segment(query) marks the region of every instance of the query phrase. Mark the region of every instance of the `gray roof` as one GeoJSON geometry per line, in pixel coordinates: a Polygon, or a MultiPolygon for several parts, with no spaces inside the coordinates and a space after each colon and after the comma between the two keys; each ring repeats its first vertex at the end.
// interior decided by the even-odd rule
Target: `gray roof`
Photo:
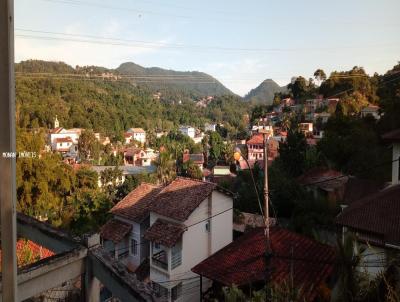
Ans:
{"type": "MultiPolygon", "coordinates": [[[[153,173],[157,170],[155,166],[144,166],[146,167],[138,166],[119,166],[119,169],[122,170],[123,175],[136,175],[144,173],[153,173]]],[[[107,169],[113,169],[117,166],[92,166],[91,168],[98,173],[99,173],[107,169]]]]}

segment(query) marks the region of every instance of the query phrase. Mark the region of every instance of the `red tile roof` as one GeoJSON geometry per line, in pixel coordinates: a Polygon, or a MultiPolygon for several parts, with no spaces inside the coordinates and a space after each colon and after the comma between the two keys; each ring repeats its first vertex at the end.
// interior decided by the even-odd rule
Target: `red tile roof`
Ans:
{"type": "Polygon", "coordinates": [[[155,204],[157,205],[151,210],[160,215],[184,222],[196,208],[200,205],[202,201],[210,195],[217,185],[213,183],[193,179],[178,177],[168,185],[157,195],[155,204]]]}
{"type": "Polygon", "coordinates": [[[247,144],[254,144],[252,145],[256,144],[263,145],[264,143],[263,134],[255,134],[257,135],[253,135],[246,143],[247,144]]]}
{"type": "Polygon", "coordinates": [[[175,244],[181,237],[185,230],[185,226],[171,222],[161,219],[157,219],[150,228],[146,231],[144,236],[146,240],[147,240],[161,244],[167,247],[171,247],[175,245],[175,244]]]}
{"type": "MultiPolygon", "coordinates": [[[[270,263],[270,269],[272,282],[278,283],[289,280],[292,265],[294,283],[296,287],[302,287],[303,294],[307,301],[311,301],[317,296],[317,288],[328,279],[334,270],[335,250],[331,247],[290,231],[277,227],[273,227],[270,234],[273,253],[270,263]]],[[[265,240],[263,228],[256,228],[240,237],[235,241],[214,254],[194,267],[192,271],[205,277],[228,286],[234,284],[238,286],[245,285],[250,283],[264,280],[266,271],[265,256],[265,240]]]]}
{"type": "Polygon", "coordinates": [[[133,226],[129,224],[117,219],[110,219],[106,224],[101,227],[100,234],[103,239],[110,240],[116,243],[120,242],[131,230],[133,226]]]}
{"type": "Polygon", "coordinates": [[[52,134],[60,133],[63,129],[62,127],[58,127],[53,129],[49,132],[52,134]]]}
{"type": "Polygon", "coordinates": [[[400,142],[400,129],[397,129],[382,135],[383,140],[390,142],[400,142]]]}
{"type": "Polygon", "coordinates": [[[190,160],[191,161],[196,164],[204,164],[204,155],[200,153],[201,154],[192,154],[184,153],[183,156],[183,163],[184,163],[190,160]]]}
{"type": "Polygon", "coordinates": [[[155,185],[146,183],[143,183],[132,191],[113,207],[110,211],[112,214],[117,215],[130,220],[140,223],[148,216],[153,202],[156,196],[161,190],[161,188],[155,185]]]}
{"type": "Polygon", "coordinates": [[[381,243],[400,244],[400,184],[385,189],[375,194],[366,197],[352,204],[343,210],[343,212],[337,217],[336,222],[339,225],[348,227],[368,235],[374,235],[379,237],[379,242],[372,242],[377,244],[381,243]]]}
{"type": "MultiPolygon", "coordinates": [[[[50,257],[56,254],[52,251],[30,240],[19,239],[16,244],[16,249],[18,266],[26,265],[42,259],[50,257]],[[27,257],[30,258],[31,259],[27,259],[27,257]]],[[[1,264],[1,251],[0,249],[0,266],[1,264]]]]}
{"type": "Polygon", "coordinates": [[[309,170],[299,177],[298,176],[297,181],[302,185],[314,185],[322,189],[327,191],[331,191],[339,187],[343,187],[348,180],[348,177],[342,174],[341,172],[330,169],[323,167],[316,167],[309,170]]]}
{"type": "Polygon", "coordinates": [[[55,141],[57,143],[69,142],[71,143],[73,142],[71,138],[70,137],[66,137],[64,138],[56,138],[55,141]]]}

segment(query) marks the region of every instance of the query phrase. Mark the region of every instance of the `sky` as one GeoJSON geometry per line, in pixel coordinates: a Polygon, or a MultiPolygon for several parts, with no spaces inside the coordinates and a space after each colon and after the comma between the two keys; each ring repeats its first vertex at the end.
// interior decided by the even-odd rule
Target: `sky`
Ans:
{"type": "Polygon", "coordinates": [[[400,7],[400,0],[338,0],[332,1],[296,0],[222,0],[118,0],[15,0],[15,62],[30,59],[62,61],[73,66],[94,65],[115,68],[124,62],[132,62],[147,67],[155,66],[168,69],[205,72],[213,76],[234,92],[243,96],[266,79],[272,79],[284,86],[295,76],[312,77],[315,70],[321,68],[328,74],[335,70],[348,70],[357,65],[365,68],[368,73],[383,73],[400,61],[400,21],[398,14],[400,7]]]}

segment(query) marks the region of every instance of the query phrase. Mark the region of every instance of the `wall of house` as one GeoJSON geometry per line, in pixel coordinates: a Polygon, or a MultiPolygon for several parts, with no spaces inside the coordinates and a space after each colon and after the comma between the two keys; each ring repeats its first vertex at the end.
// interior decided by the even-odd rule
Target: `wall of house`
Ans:
{"type": "Polygon", "coordinates": [[[72,142],[77,143],[79,138],[79,134],[75,132],[66,132],[62,133],[54,133],[50,134],[50,142],[54,149],[55,145],[54,144],[55,139],[60,138],[64,138],[69,137],[74,141],[72,142]]]}
{"type": "Polygon", "coordinates": [[[127,242],[129,249],[129,262],[133,264],[135,266],[139,266],[142,261],[148,256],[148,252],[147,254],[142,254],[146,252],[146,249],[142,250],[141,247],[145,245],[141,243],[143,242],[143,240],[141,230],[142,232],[141,225],[137,223],[122,217],[116,216],[116,218],[129,224],[133,226],[131,231],[127,237],[127,242]],[[132,255],[130,249],[130,241],[131,239],[135,239],[137,241],[138,245],[138,251],[137,255],[132,255]]]}
{"type": "Polygon", "coordinates": [[[362,259],[363,263],[356,269],[362,272],[367,272],[372,278],[376,276],[385,269],[383,267],[386,263],[386,253],[384,248],[372,246],[371,245],[361,244],[365,249],[362,253],[362,259]]]}

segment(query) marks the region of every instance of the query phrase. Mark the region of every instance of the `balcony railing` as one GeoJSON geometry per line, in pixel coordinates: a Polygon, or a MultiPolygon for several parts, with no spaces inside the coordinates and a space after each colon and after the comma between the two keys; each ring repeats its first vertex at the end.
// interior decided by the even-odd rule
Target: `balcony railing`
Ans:
{"type": "Polygon", "coordinates": [[[154,265],[159,267],[165,270],[168,270],[168,264],[167,255],[165,251],[160,251],[152,256],[152,262],[154,265]]]}
{"type": "Polygon", "coordinates": [[[172,253],[171,262],[171,269],[173,269],[181,265],[182,261],[182,254],[181,250],[177,250],[172,253]]]}

